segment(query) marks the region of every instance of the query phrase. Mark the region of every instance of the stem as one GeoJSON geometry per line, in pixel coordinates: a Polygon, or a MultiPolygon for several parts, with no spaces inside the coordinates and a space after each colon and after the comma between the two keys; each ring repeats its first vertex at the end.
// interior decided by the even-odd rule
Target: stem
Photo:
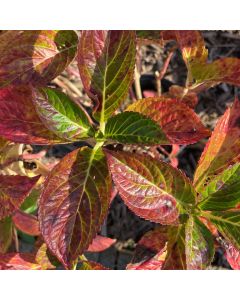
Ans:
{"type": "Polygon", "coordinates": [[[134,72],[135,78],[134,83],[136,94],[137,99],[142,99],[142,94],[140,82],[140,75],[137,69],[137,66],[135,66],[135,68],[134,72]]]}
{"type": "Polygon", "coordinates": [[[160,96],[161,96],[162,92],[161,81],[164,76],[165,75],[170,62],[172,57],[175,50],[175,48],[173,48],[169,53],[165,61],[164,60],[163,66],[160,72],[158,71],[155,72],[156,83],[157,87],[157,95],[160,96]]]}
{"type": "Polygon", "coordinates": [[[19,243],[17,231],[15,227],[13,229],[13,235],[15,246],[16,252],[19,252],[19,243]]]}

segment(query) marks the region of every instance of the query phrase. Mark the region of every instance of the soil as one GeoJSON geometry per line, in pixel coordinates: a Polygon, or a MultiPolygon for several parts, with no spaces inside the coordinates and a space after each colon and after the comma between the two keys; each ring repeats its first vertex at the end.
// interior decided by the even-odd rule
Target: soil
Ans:
{"type": "MultiPolygon", "coordinates": [[[[155,227],[155,224],[144,220],[133,214],[125,205],[118,194],[111,205],[108,216],[102,229],[102,234],[112,238],[116,238],[118,242],[111,248],[101,253],[97,254],[88,255],[88,257],[95,260],[112,269],[124,269],[131,260],[136,243],[142,236],[146,232],[155,227]]],[[[226,108],[233,102],[234,96],[239,95],[239,90],[235,87],[225,84],[221,84],[217,86],[199,94],[199,100],[195,110],[205,125],[212,130],[215,126],[218,117],[223,114],[226,108]]],[[[240,58],[240,31],[203,31],[203,33],[209,53],[209,61],[222,57],[236,57],[240,58]]],[[[153,45],[144,45],[139,49],[141,60],[141,85],[142,91],[156,91],[155,77],[154,75],[155,71],[160,70],[166,57],[170,45],[165,49],[155,44],[153,45]]],[[[81,103],[89,111],[91,107],[91,104],[83,89],[79,76],[76,62],[73,62],[69,68],[60,76],[54,81],[53,85],[57,86],[81,103]]],[[[178,157],[179,164],[178,167],[184,171],[188,177],[192,178],[199,158],[207,140],[204,140],[192,145],[181,147],[178,157]]],[[[167,91],[172,84],[184,85],[186,78],[186,68],[180,53],[178,49],[173,56],[166,74],[162,82],[163,92],[167,91]]],[[[58,160],[74,149],[84,144],[82,143],[74,143],[74,144],[49,147],[45,158],[45,162],[53,162],[58,160]]],[[[217,250],[213,263],[211,268],[230,268],[221,251],[217,250]]],[[[44,147],[34,147],[34,152],[40,151],[44,147]]],[[[138,147],[130,147],[130,151],[139,151],[138,147]]],[[[140,151],[151,152],[151,149],[146,148],[140,151]]],[[[167,158],[161,153],[163,159],[167,158]]],[[[127,102],[131,102],[130,98],[127,102]]]]}

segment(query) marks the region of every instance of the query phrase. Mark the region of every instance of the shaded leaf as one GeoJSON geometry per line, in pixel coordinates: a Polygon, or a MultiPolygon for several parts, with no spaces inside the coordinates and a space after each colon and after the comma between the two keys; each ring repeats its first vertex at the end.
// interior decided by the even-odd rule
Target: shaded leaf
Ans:
{"type": "Polygon", "coordinates": [[[190,216],[186,224],[186,257],[187,269],[200,270],[205,269],[210,264],[213,259],[214,255],[214,243],[213,238],[211,233],[204,224],[195,217],[190,216]]]}
{"type": "Polygon", "coordinates": [[[96,104],[97,115],[94,116],[99,119],[101,124],[108,119],[119,106],[126,96],[131,85],[133,78],[135,63],[136,48],[135,41],[135,31],[117,30],[110,30],[106,31],[96,30],[86,30],[81,33],[78,50],[78,63],[80,74],[84,88],[89,96],[96,104]]]}
{"type": "Polygon", "coordinates": [[[13,231],[12,225],[12,221],[10,217],[6,217],[5,219],[1,220],[0,221],[0,254],[2,254],[6,253],[12,242],[12,229],[13,231]]]}
{"type": "Polygon", "coordinates": [[[48,129],[52,131],[58,136],[63,139],[73,141],[88,137],[90,127],[89,120],[86,112],[80,106],[76,104],[65,94],[55,89],[47,88],[40,88],[33,99],[38,113],[40,118],[44,124],[48,129]]]}
{"type": "Polygon", "coordinates": [[[107,150],[106,153],[110,170],[112,175],[113,180],[118,190],[120,195],[128,207],[136,214],[143,218],[164,224],[173,223],[178,217],[180,207],[188,209],[192,207],[195,201],[195,194],[192,186],[190,182],[180,171],[165,163],[147,156],[134,154],[134,155],[124,152],[115,152],[107,150]]]}
{"type": "Polygon", "coordinates": [[[78,269],[79,270],[110,270],[101,264],[93,261],[92,261],[83,261],[81,265],[78,269]]]}
{"type": "Polygon", "coordinates": [[[211,214],[204,213],[205,218],[206,217],[216,226],[218,230],[223,236],[227,241],[239,250],[240,250],[240,211],[238,210],[231,210],[233,211],[219,212],[211,212],[211,214]]]}
{"type": "Polygon", "coordinates": [[[87,251],[92,252],[100,252],[105,250],[112,246],[116,241],[116,239],[113,239],[106,237],[98,235],[93,239],[93,240],[91,244],[89,246],[87,250],[87,251]]]}
{"type": "Polygon", "coordinates": [[[112,117],[107,121],[105,131],[105,138],[122,143],[133,144],[137,143],[153,145],[170,143],[166,137],[164,133],[158,124],[149,118],[136,112],[124,112],[112,117]]]}
{"type": "Polygon", "coordinates": [[[158,270],[162,269],[163,264],[165,260],[166,254],[167,245],[168,237],[168,227],[164,226],[160,227],[146,233],[140,240],[137,245],[135,251],[134,256],[130,264],[127,265],[127,270],[158,270]]]}
{"type": "Polygon", "coordinates": [[[0,90],[0,135],[7,139],[17,143],[32,144],[48,144],[59,143],[60,139],[53,133],[47,129],[40,119],[38,115],[32,102],[33,97],[32,88],[25,86],[18,87],[14,86],[9,86],[11,87],[4,88],[0,90]]]}
{"type": "Polygon", "coordinates": [[[41,270],[41,266],[35,262],[35,255],[31,253],[8,253],[6,254],[0,254],[0,270],[41,270]]]}
{"type": "Polygon", "coordinates": [[[174,85],[172,85],[169,89],[168,93],[164,94],[165,95],[169,98],[177,99],[191,108],[194,108],[198,102],[198,98],[196,93],[186,88],[180,86],[174,85]]]}
{"type": "Polygon", "coordinates": [[[223,210],[234,208],[240,203],[240,164],[236,163],[235,165],[229,167],[225,170],[219,174],[215,176],[209,184],[202,189],[201,195],[203,200],[199,203],[199,207],[204,210],[208,210],[212,211],[223,210]]]}
{"type": "Polygon", "coordinates": [[[41,176],[38,176],[31,178],[23,176],[15,175],[17,176],[0,175],[0,219],[2,219],[13,214],[20,206],[23,202],[26,197],[31,191],[34,186],[37,182],[40,177],[41,176]]]}
{"type": "Polygon", "coordinates": [[[45,85],[61,73],[73,59],[76,52],[78,39],[77,35],[74,31],[62,30],[17,30],[13,31],[5,31],[0,38],[0,87],[1,87],[11,84],[30,84],[40,86],[45,85]]]}
{"type": "Polygon", "coordinates": [[[239,153],[240,141],[239,137],[240,135],[240,102],[236,99],[232,107],[226,110],[224,114],[219,120],[200,158],[194,177],[194,184],[199,192],[200,191],[203,190],[205,185],[216,175],[231,165],[232,165],[240,160],[240,151],[239,153]]]}
{"type": "Polygon", "coordinates": [[[155,98],[150,98],[139,100],[127,107],[127,111],[133,111],[138,112],[148,117],[158,123],[167,137],[170,142],[166,142],[165,144],[189,144],[194,143],[210,134],[209,130],[204,127],[199,118],[193,110],[186,105],[182,103],[175,99],[168,99],[164,97],[157,97],[155,98]]]}
{"type": "Polygon", "coordinates": [[[17,210],[12,217],[14,224],[17,228],[18,229],[25,233],[29,235],[36,236],[40,235],[39,224],[37,217],[33,215],[26,213],[20,210],[17,210]]]}
{"type": "Polygon", "coordinates": [[[185,241],[185,225],[181,225],[177,226],[173,226],[169,228],[168,233],[167,255],[166,255],[162,270],[163,269],[166,270],[184,270],[188,267],[186,267],[185,241]]]}
{"type": "Polygon", "coordinates": [[[80,254],[87,249],[98,231],[106,215],[110,201],[111,189],[111,182],[105,158],[101,150],[97,148],[91,149],[86,148],[75,150],[68,154],[54,167],[47,177],[44,186],[39,202],[39,219],[41,232],[48,247],[52,252],[66,268],[72,268],[75,261],[80,254]]]}

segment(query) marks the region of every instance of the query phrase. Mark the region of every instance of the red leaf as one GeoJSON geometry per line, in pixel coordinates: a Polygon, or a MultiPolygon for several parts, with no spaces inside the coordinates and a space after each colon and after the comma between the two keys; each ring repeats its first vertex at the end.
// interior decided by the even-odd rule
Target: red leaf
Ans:
{"type": "Polygon", "coordinates": [[[35,255],[30,253],[8,253],[6,254],[0,254],[0,270],[41,270],[41,266],[35,262],[35,255]]]}
{"type": "Polygon", "coordinates": [[[138,112],[150,118],[159,124],[163,130],[169,140],[173,144],[189,144],[194,143],[203,138],[208,136],[211,132],[206,128],[204,127],[199,118],[193,110],[183,103],[175,99],[168,99],[164,97],[159,97],[157,98],[150,98],[139,100],[127,107],[127,111],[133,111],[138,112]]]}
{"type": "Polygon", "coordinates": [[[193,189],[189,180],[181,173],[178,170],[167,164],[147,156],[134,154],[134,155],[124,152],[116,152],[105,150],[109,166],[113,180],[118,190],[120,195],[128,207],[135,213],[141,217],[149,220],[163,224],[169,224],[175,222],[179,214],[178,205],[191,205],[195,202],[193,189]]]}
{"type": "Polygon", "coordinates": [[[100,252],[105,250],[113,245],[116,241],[116,239],[112,239],[107,237],[102,237],[104,236],[97,235],[93,240],[89,247],[88,247],[87,251],[92,252],[100,252]]]}
{"type": "Polygon", "coordinates": [[[60,30],[16,30],[12,31],[6,31],[1,35],[0,44],[0,86],[2,87],[11,84],[20,84],[45,85],[61,73],[74,58],[76,51],[78,38],[76,33],[74,31],[60,30]]]}
{"type": "Polygon", "coordinates": [[[52,170],[47,177],[44,186],[39,202],[39,219],[41,232],[47,245],[50,250],[66,268],[72,268],[75,260],[86,250],[96,235],[105,218],[110,203],[111,185],[110,175],[107,168],[106,160],[101,150],[96,148],[91,149],[85,148],[73,151],[64,157],[52,170]]]}
{"type": "Polygon", "coordinates": [[[200,190],[202,188],[208,177],[214,176],[222,171],[234,163],[239,162],[240,158],[240,138],[239,140],[240,132],[240,103],[236,98],[232,107],[226,110],[224,114],[219,120],[200,158],[195,174],[194,179],[194,183],[196,187],[200,190]]]}
{"type": "Polygon", "coordinates": [[[29,195],[32,189],[37,182],[40,177],[40,176],[33,177],[31,178],[23,176],[15,175],[17,176],[0,175],[0,219],[2,219],[13,214],[21,205],[26,197],[29,195]]]}
{"type": "Polygon", "coordinates": [[[17,143],[32,144],[46,144],[59,143],[60,141],[58,137],[46,128],[38,116],[34,106],[32,102],[32,89],[26,86],[24,87],[17,87],[11,86],[0,90],[0,135],[7,139],[17,143]]]}
{"type": "Polygon", "coordinates": [[[167,231],[167,227],[160,227],[148,232],[142,237],[138,243],[135,251],[134,256],[130,264],[127,265],[127,270],[161,270],[165,260],[167,245],[168,238],[167,231]]]}
{"type": "Polygon", "coordinates": [[[226,250],[225,256],[227,260],[231,267],[235,270],[240,270],[240,251],[236,249],[233,245],[229,245],[227,249],[226,250]]]}
{"type": "Polygon", "coordinates": [[[40,235],[39,224],[39,223],[36,216],[29,214],[26,213],[20,210],[17,210],[14,214],[12,218],[13,221],[16,227],[23,232],[29,235],[36,236],[40,235]]]}
{"type": "Polygon", "coordinates": [[[194,108],[198,102],[198,98],[196,93],[183,87],[175,85],[174,85],[170,87],[168,93],[164,94],[165,95],[169,98],[177,99],[181,102],[185,104],[191,108],[194,108]]]}

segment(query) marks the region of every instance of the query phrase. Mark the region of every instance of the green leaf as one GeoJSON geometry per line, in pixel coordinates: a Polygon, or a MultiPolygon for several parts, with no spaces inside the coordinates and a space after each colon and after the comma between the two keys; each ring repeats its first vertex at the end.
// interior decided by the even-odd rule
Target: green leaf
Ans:
{"type": "Polygon", "coordinates": [[[225,170],[219,174],[215,176],[213,180],[203,189],[201,193],[201,197],[203,200],[199,203],[199,207],[204,210],[215,211],[227,210],[235,207],[240,201],[240,164],[238,163],[234,165],[229,167],[225,170]]]}
{"type": "Polygon", "coordinates": [[[78,258],[89,246],[96,235],[106,216],[110,202],[111,190],[111,180],[106,161],[99,144],[97,144],[94,149],[85,148],[81,149],[77,149],[66,155],[51,171],[46,179],[42,193],[39,202],[39,215],[40,229],[44,239],[49,249],[59,260],[68,269],[72,268],[78,258]]]}
{"type": "Polygon", "coordinates": [[[185,270],[186,268],[186,264],[185,243],[185,225],[180,225],[178,226],[171,226],[168,231],[167,256],[166,254],[166,256],[164,264],[162,269],[167,270],[185,270]]]}
{"type": "Polygon", "coordinates": [[[159,125],[155,122],[149,118],[144,116],[139,113],[135,112],[124,112],[112,117],[108,120],[106,124],[105,133],[104,137],[108,139],[122,143],[135,144],[139,143],[142,144],[148,144],[150,145],[166,143],[166,142],[170,143],[163,132],[159,125]]]}
{"type": "Polygon", "coordinates": [[[187,210],[191,210],[195,203],[195,192],[190,182],[180,171],[165,163],[143,155],[132,154],[125,152],[117,152],[105,150],[107,157],[108,163],[112,176],[114,182],[118,190],[120,195],[128,207],[136,214],[143,218],[163,224],[169,224],[174,222],[178,217],[180,211],[185,209],[187,210]]]}
{"type": "Polygon", "coordinates": [[[1,87],[11,84],[29,84],[36,86],[41,86],[45,85],[61,73],[69,64],[75,56],[77,48],[78,37],[74,31],[68,30],[17,30],[13,31],[6,31],[0,35],[0,87],[1,87]]]}
{"type": "Polygon", "coordinates": [[[219,120],[200,158],[194,177],[194,184],[198,192],[202,192],[205,188],[206,184],[210,182],[215,176],[230,166],[240,161],[240,138],[239,140],[240,132],[240,103],[238,99],[235,99],[232,107],[226,110],[224,114],[219,120]]]}
{"type": "Polygon", "coordinates": [[[129,89],[133,80],[135,63],[136,47],[136,39],[134,31],[120,30],[86,30],[81,33],[78,50],[78,63],[80,74],[84,88],[89,96],[96,104],[96,109],[95,117],[100,120],[100,128],[104,133],[104,123],[114,112],[120,105],[127,95],[129,89]]]}
{"type": "Polygon", "coordinates": [[[13,230],[12,226],[12,222],[11,217],[7,217],[2,220],[0,220],[0,254],[2,254],[6,253],[12,242],[12,230],[13,230]]]}
{"type": "Polygon", "coordinates": [[[47,88],[41,88],[36,92],[36,96],[34,97],[34,101],[38,115],[48,129],[54,132],[58,136],[67,140],[74,141],[84,138],[88,137],[89,131],[91,127],[89,121],[87,114],[80,106],[76,104],[65,94],[55,89],[47,88]]]}
{"type": "Polygon", "coordinates": [[[213,238],[211,233],[208,229],[203,223],[199,221],[197,217],[190,216],[186,224],[186,257],[187,269],[199,270],[205,269],[211,262],[214,256],[214,243],[213,238]]]}
{"type": "Polygon", "coordinates": [[[240,250],[240,211],[238,210],[234,210],[236,211],[216,212],[206,213],[202,213],[203,216],[207,218],[216,226],[218,230],[224,237],[228,242],[232,244],[239,250],[240,250]]]}
{"type": "Polygon", "coordinates": [[[196,113],[190,108],[179,100],[167,98],[164,96],[158,97],[142,99],[135,102],[127,107],[127,111],[137,112],[151,119],[157,123],[161,127],[167,138],[164,140],[162,140],[162,144],[189,144],[194,143],[210,134],[209,130],[204,127],[196,113]]]}

